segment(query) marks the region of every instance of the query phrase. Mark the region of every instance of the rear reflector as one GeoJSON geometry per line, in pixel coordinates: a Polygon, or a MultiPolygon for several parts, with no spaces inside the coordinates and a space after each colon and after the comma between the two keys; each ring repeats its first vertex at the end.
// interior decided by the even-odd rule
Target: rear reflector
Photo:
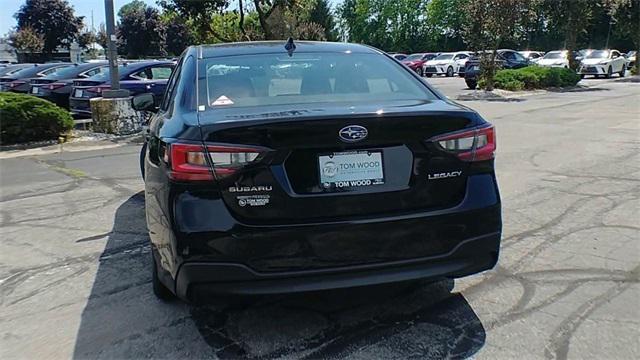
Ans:
{"type": "Polygon", "coordinates": [[[97,94],[101,94],[103,90],[108,90],[110,89],[110,85],[98,85],[100,86],[90,87],[85,90],[87,91],[97,93],[97,94]]]}
{"type": "Polygon", "coordinates": [[[232,174],[236,172],[243,167],[257,160],[262,153],[263,149],[231,145],[210,145],[205,147],[202,145],[194,144],[172,143],[170,147],[168,160],[171,170],[169,175],[171,179],[178,181],[210,181],[214,180],[214,173],[216,180],[232,174]],[[210,165],[213,169],[212,173],[210,165]]]}
{"type": "Polygon", "coordinates": [[[430,141],[438,144],[443,149],[455,153],[457,157],[464,161],[480,161],[493,159],[495,156],[496,145],[495,130],[492,125],[485,127],[452,134],[448,134],[431,139],[430,141]]]}
{"type": "Polygon", "coordinates": [[[26,81],[15,80],[17,81],[13,81],[9,84],[9,88],[10,86],[11,88],[16,87],[22,85],[26,83],[26,81]]]}

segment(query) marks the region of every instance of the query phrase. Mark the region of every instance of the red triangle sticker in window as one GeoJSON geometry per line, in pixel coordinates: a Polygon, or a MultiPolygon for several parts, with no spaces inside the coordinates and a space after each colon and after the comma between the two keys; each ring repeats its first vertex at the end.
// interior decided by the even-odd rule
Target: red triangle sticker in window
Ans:
{"type": "Polygon", "coordinates": [[[234,104],[234,102],[226,96],[222,95],[214,101],[212,102],[212,106],[230,105],[234,104]]]}

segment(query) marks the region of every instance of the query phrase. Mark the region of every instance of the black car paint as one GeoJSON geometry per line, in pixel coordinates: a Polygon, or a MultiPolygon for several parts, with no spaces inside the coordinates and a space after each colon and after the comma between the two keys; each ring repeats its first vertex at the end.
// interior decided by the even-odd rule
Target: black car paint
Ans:
{"type": "Polygon", "coordinates": [[[30,83],[32,79],[40,78],[46,75],[45,73],[54,69],[73,65],[70,63],[47,63],[45,64],[36,64],[33,66],[26,67],[16,72],[0,77],[0,85],[4,91],[7,91],[19,93],[28,93],[31,87],[30,83]],[[19,85],[14,87],[8,87],[8,84],[17,80],[23,82],[19,85]]]}
{"type": "MultiPolygon", "coordinates": [[[[481,71],[480,62],[480,58],[476,55],[469,58],[469,60],[465,63],[464,76],[465,81],[470,88],[475,88],[481,71]],[[477,69],[473,68],[477,66],[477,69]]],[[[499,68],[506,69],[517,69],[531,65],[530,61],[523,57],[524,61],[511,60],[505,57],[506,53],[517,53],[517,51],[504,49],[496,51],[496,57],[495,62],[499,68]]]]}
{"type": "MultiPolygon", "coordinates": [[[[241,294],[291,292],[355,286],[423,278],[460,277],[492,268],[497,261],[501,232],[500,199],[492,161],[465,163],[438,149],[426,140],[436,135],[483,126],[487,124],[476,112],[449,100],[408,69],[436,98],[432,101],[358,105],[353,107],[339,103],[314,104],[312,108],[303,106],[270,106],[250,111],[230,108],[205,112],[197,112],[197,99],[190,91],[195,83],[199,59],[215,56],[285,52],[282,41],[187,48],[171,78],[160,109],[151,122],[144,155],[145,189],[147,222],[160,280],[169,290],[186,300],[195,300],[202,294],[221,292],[241,294]],[[400,173],[383,188],[374,190],[349,190],[345,193],[322,193],[315,183],[304,180],[297,171],[308,171],[301,159],[313,152],[352,149],[372,149],[383,149],[390,161],[398,154],[410,154],[408,158],[399,155],[394,164],[400,173]],[[177,141],[198,143],[209,142],[260,146],[271,150],[259,163],[224,181],[201,183],[182,183],[169,180],[163,154],[168,145],[177,141]],[[271,185],[271,207],[267,209],[240,209],[228,187],[271,185]],[[338,141],[337,131],[345,125],[363,125],[369,128],[370,136],[362,143],[348,144],[338,141]],[[464,171],[464,177],[438,180],[428,185],[428,174],[452,170],[464,171]],[[312,136],[303,135],[313,128],[312,136]],[[171,84],[179,76],[175,89],[171,84]]],[[[297,52],[360,50],[391,57],[363,45],[299,42],[297,52]]]]}

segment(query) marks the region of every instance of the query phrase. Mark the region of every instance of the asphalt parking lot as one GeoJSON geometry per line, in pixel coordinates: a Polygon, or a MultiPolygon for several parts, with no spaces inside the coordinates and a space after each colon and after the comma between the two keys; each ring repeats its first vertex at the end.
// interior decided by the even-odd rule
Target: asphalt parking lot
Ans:
{"type": "MultiPolygon", "coordinates": [[[[496,167],[503,203],[504,233],[499,267],[491,271],[464,279],[429,284],[424,282],[286,296],[233,299],[222,299],[206,306],[159,302],[151,292],[150,256],[144,214],[143,186],[138,169],[139,144],[133,143],[88,151],[72,147],[57,153],[0,159],[0,358],[81,358],[288,358],[555,359],[638,359],[640,353],[640,83],[598,79],[582,81],[588,86],[577,91],[541,93],[506,102],[464,101],[496,125],[498,140],[496,167]]],[[[469,92],[460,78],[430,78],[430,82],[450,97],[469,92]]]]}

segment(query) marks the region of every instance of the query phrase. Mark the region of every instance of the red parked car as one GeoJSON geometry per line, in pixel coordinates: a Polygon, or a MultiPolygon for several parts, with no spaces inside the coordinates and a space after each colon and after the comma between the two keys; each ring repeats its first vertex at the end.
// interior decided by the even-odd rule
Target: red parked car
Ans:
{"type": "Polygon", "coordinates": [[[432,59],[436,57],[440,53],[416,53],[408,56],[401,62],[406,65],[417,73],[421,76],[423,76],[423,64],[427,61],[432,59]]]}

